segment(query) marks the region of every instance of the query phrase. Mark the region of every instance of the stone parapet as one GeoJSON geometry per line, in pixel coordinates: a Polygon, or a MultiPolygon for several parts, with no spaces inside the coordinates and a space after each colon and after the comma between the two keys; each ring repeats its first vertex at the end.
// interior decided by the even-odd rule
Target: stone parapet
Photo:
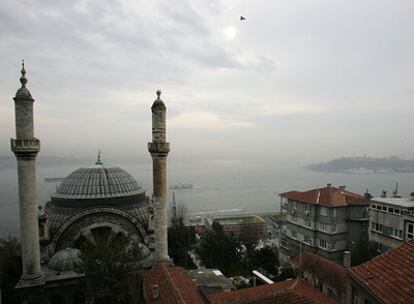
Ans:
{"type": "Polygon", "coordinates": [[[20,157],[36,157],[37,154],[40,150],[40,140],[36,138],[32,138],[34,139],[11,139],[11,149],[14,154],[19,158],[20,157]]]}
{"type": "Polygon", "coordinates": [[[169,153],[170,149],[170,147],[169,143],[158,143],[152,142],[154,143],[148,143],[148,149],[151,154],[162,154],[160,155],[161,157],[163,153],[165,156],[169,153]]]}

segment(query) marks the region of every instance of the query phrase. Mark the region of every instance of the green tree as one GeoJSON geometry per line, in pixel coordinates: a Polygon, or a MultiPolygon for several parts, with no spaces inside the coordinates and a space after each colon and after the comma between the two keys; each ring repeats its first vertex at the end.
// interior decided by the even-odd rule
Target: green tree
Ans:
{"type": "Polygon", "coordinates": [[[15,291],[15,286],[19,280],[21,276],[22,271],[22,267],[20,253],[20,245],[18,239],[14,237],[9,236],[7,240],[0,240],[0,287],[2,294],[1,293],[3,303],[7,303],[16,304],[20,302],[15,291]]]}
{"type": "Polygon", "coordinates": [[[193,247],[196,243],[196,233],[194,227],[186,226],[184,225],[185,209],[180,207],[180,211],[178,215],[172,222],[172,226],[168,228],[168,249],[169,255],[173,260],[176,265],[181,266],[185,268],[196,268],[191,258],[188,253],[193,247]]]}
{"type": "Polygon", "coordinates": [[[355,266],[370,260],[377,255],[378,255],[375,244],[372,242],[364,240],[360,240],[353,245],[351,252],[351,258],[352,256],[351,262],[351,266],[355,266]]]}
{"type": "Polygon", "coordinates": [[[232,235],[225,234],[222,226],[218,222],[213,222],[212,229],[205,232],[200,240],[199,246],[196,250],[201,259],[207,267],[220,269],[225,275],[229,276],[242,274],[246,271],[243,267],[241,256],[241,250],[242,250],[240,242],[232,235]]]}
{"type": "Polygon", "coordinates": [[[277,249],[273,248],[269,246],[266,246],[259,249],[253,249],[247,250],[248,266],[250,270],[256,270],[262,273],[267,276],[274,278],[278,276],[279,261],[277,249]]]}
{"type": "Polygon", "coordinates": [[[138,243],[131,238],[120,234],[116,237],[95,237],[93,242],[87,241],[81,247],[81,258],[83,262],[83,270],[87,276],[85,287],[85,294],[88,299],[94,299],[98,304],[115,303],[123,304],[130,303],[139,303],[139,283],[140,279],[138,273],[139,265],[136,261],[141,249],[138,243]]]}

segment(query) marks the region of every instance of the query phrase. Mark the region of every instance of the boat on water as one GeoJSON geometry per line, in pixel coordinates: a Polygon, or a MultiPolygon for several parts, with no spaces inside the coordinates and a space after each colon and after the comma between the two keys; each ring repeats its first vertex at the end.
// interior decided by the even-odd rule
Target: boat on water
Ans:
{"type": "Polygon", "coordinates": [[[178,184],[170,185],[170,187],[168,188],[176,190],[181,189],[193,189],[193,184],[188,184],[176,183],[178,184]]]}
{"type": "Polygon", "coordinates": [[[47,177],[43,179],[45,180],[43,181],[48,182],[60,182],[65,178],[61,177],[47,177]]]}

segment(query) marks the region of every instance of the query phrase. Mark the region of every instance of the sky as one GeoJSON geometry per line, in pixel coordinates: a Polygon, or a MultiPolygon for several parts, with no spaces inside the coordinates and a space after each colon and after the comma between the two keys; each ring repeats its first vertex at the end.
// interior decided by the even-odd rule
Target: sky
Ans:
{"type": "Polygon", "coordinates": [[[42,141],[41,155],[89,157],[102,149],[102,158],[148,160],[147,144],[151,137],[151,105],[159,88],[167,108],[168,140],[171,144],[170,158],[176,161],[204,161],[226,166],[260,165],[267,166],[292,162],[303,164],[330,160],[337,157],[366,155],[377,157],[396,155],[406,158],[414,158],[414,17],[414,2],[410,0],[346,0],[270,0],[222,1],[216,0],[169,0],[149,1],[127,0],[64,0],[1,0],[0,8],[0,155],[10,155],[9,138],[14,137],[14,107],[12,98],[19,87],[21,60],[25,59],[29,89],[35,100],[35,135],[42,141]]]}

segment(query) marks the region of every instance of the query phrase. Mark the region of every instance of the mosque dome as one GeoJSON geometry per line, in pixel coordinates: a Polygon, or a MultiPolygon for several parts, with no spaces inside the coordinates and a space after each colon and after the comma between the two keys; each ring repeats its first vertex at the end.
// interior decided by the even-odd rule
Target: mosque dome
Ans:
{"type": "Polygon", "coordinates": [[[101,164],[95,164],[97,165],[87,168],[79,168],[73,172],[63,180],[57,189],[56,193],[52,194],[52,198],[59,199],[74,199],[81,200],[118,198],[138,195],[144,193],[145,191],[129,173],[118,167],[108,167],[101,164]]]}
{"type": "Polygon", "coordinates": [[[62,250],[61,250],[54,254],[52,258],[49,260],[48,265],[49,268],[55,271],[61,272],[73,270],[77,269],[81,266],[82,262],[80,258],[80,252],[78,249],[72,248],[67,248],[62,250]]]}

